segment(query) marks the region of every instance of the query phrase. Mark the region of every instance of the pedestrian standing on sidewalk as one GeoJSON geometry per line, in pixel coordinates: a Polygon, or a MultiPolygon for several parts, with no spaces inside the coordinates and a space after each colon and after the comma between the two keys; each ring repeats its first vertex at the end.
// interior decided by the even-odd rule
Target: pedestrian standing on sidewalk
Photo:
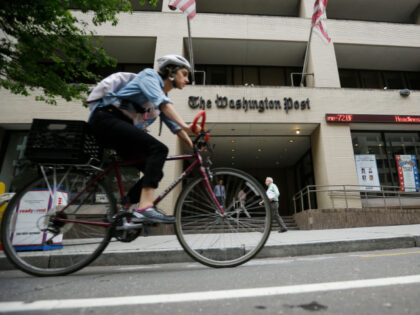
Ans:
{"type": "Polygon", "coordinates": [[[226,196],[225,187],[223,184],[223,180],[219,180],[218,183],[219,184],[215,186],[214,193],[216,198],[221,206],[223,207],[226,196]]]}
{"type": "MultiPolygon", "coordinates": [[[[268,187],[266,193],[268,198],[270,202],[271,213],[272,217],[276,219],[278,223],[280,228],[278,232],[287,232],[287,229],[285,224],[280,216],[278,212],[279,204],[278,200],[280,193],[277,186],[273,183],[273,178],[269,177],[267,177],[265,181],[266,186],[268,187]]],[[[262,201],[258,204],[262,205],[264,201],[262,201]]]]}

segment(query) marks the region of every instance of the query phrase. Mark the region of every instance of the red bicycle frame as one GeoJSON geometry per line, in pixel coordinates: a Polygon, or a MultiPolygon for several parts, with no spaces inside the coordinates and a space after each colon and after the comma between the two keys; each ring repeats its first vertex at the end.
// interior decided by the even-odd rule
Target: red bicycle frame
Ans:
{"type": "MultiPolygon", "coordinates": [[[[212,199],[218,208],[221,214],[226,214],[215,196],[205,169],[199,149],[195,147],[193,155],[181,155],[168,157],[166,161],[182,160],[189,159],[194,159],[194,162],[172,183],[155,199],[153,204],[156,205],[180,182],[198,165],[200,165],[200,173],[204,180],[204,184],[212,199]]],[[[104,170],[88,183],[85,188],[81,191],[62,209],[57,213],[60,214],[70,205],[76,200],[94,183],[114,169],[116,176],[120,195],[122,200],[124,198],[125,194],[120,171],[118,166],[125,165],[133,165],[141,163],[145,161],[145,159],[126,160],[119,161],[114,157],[112,163],[104,170]]],[[[192,130],[195,131],[199,120],[201,117],[201,131],[200,136],[196,139],[197,143],[200,137],[204,137],[205,144],[209,141],[209,133],[203,131],[204,129],[206,118],[206,112],[201,109],[194,119],[192,125],[192,130]]],[[[75,220],[57,217],[56,215],[55,220],[62,222],[76,223],[101,226],[109,227],[112,223],[100,222],[94,222],[75,220]]]]}
{"type": "MultiPolygon", "coordinates": [[[[200,173],[204,180],[204,183],[213,201],[216,205],[222,215],[225,213],[215,196],[208,177],[199,151],[197,150],[194,154],[186,155],[171,156],[166,159],[166,161],[184,160],[189,159],[194,159],[193,163],[172,183],[154,200],[154,205],[156,205],[167,196],[168,193],[172,191],[172,189],[188,175],[189,175],[196,166],[200,164],[200,173]]],[[[107,174],[112,170],[115,170],[115,175],[117,180],[119,191],[121,198],[125,197],[125,193],[119,168],[119,166],[126,165],[134,165],[145,161],[144,159],[126,160],[119,161],[114,158],[113,162],[104,170],[89,182],[84,189],[81,190],[72,200],[67,203],[69,204],[59,211],[58,214],[62,213],[70,205],[76,200],[94,183],[107,174]]],[[[112,223],[85,221],[62,218],[58,216],[54,219],[60,222],[72,223],[76,223],[109,227],[112,223]]]]}

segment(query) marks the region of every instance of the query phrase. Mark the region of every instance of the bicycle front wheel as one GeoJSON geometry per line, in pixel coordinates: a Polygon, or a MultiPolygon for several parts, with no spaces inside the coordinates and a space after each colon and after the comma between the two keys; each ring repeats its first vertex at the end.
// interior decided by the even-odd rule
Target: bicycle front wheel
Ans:
{"type": "Polygon", "coordinates": [[[51,276],[64,275],[80,269],[93,261],[105,249],[111,238],[111,228],[109,222],[116,209],[114,198],[107,186],[101,181],[95,181],[85,190],[86,185],[91,177],[90,173],[67,170],[61,172],[52,167],[49,174],[45,173],[30,183],[22,190],[16,194],[8,204],[3,217],[1,234],[4,251],[12,263],[20,269],[30,274],[40,276],[51,276]],[[55,218],[65,219],[73,222],[62,222],[55,218]]]}
{"type": "Polygon", "coordinates": [[[221,200],[225,214],[221,213],[211,197],[202,178],[198,178],[185,187],[178,200],[175,211],[176,218],[175,231],[181,245],[192,258],[205,265],[212,267],[233,267],[244,263],[256,255],[263,247],[269,236],[271,228],[271,217],[270,206],[264,190],[256,180],[246,173],[238,170],[225,168],[212,170],[211,183],[212,189],[223,180],[225,195],[221,200]]]}

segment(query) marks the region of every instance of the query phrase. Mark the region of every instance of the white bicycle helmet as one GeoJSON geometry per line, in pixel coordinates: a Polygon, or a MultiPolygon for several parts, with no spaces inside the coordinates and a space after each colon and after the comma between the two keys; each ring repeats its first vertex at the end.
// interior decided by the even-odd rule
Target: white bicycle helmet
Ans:
{"type": "Polygon", "coordinates": [[[164,70],[167,66],[171,66],[172,65],[176,67],[183,68],[187,68],[190,72],[191,70],[191,66],[189,62],[183,57],[178,55],[165,55],[157,60],[158,64],[158,68],[160,72],[161,71],[164,70]]]}

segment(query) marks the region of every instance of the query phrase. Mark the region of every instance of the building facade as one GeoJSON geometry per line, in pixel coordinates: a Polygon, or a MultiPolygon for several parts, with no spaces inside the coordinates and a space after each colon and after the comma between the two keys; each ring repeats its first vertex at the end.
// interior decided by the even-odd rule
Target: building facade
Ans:
{"type": "MultiPolygon", "coordinates": [[[[327,12],[327,24],[332,43],[326,44],[314,34],[308,55],[308,75],[302,88],[299,84],[309,33],[314,0],[257,1],[253,0],[197,0],[197,15],[191,22],[193,54],[196,71],[196,84],[187,86],[184,90],[171,91],[169,96],[184,119],[190,122],[200,109],[206,109],[208,125],[213,125],[211,142],[215,145],[214,165],[234,167],[249,172],[262,183],[267,175],[273,177],[281,192],[281,216],[294,213],[294,196],[310,184],[319,187],[364,186],[359,159],[373,154],[374,181],[367,180],[365,184],[397,187],[401,185],[398,170],[400,156],[413,156],[418,167],[420,156],[420,8],[418,0],[402,0],[397,4],[390,0],[380,0],[351,2],[344,0],[329,1],[327,12]]],[[[122,14],[118,25],[114,27],[108,24],[92,28],[103,41],[105,50],[119,61],[116,69],[97,69],[105,75],[117,71],[137,72],[146,67],[155,67],[157,58],[166,54],[179,54],[188,58],[188,33],[186,16],[179,11],[169,11],[168,0],[162,0],[157,7],[135,7],[133,14],[122,14]]],[[[33,97],[15,96],[2,89],[0,112],[0,181],[6,182],[6,190],[13,190],[13,180],[23,170],[22,161],[26,136],[33,118],[88,120],[89,111],[78,102],[59,101],[58,107],[34,101],[33,97]]],[[[164,128],[160,139],[169,147],[171,156],[187,151],[176,137],[164,128]]],[[[165,187],[178,177],[184,166],[183,162],[169,162],[165,167],[165,176],[160,187],[165,187]]],[[[331,208],[331,195],[318,192],[311,200],[311,208],[331,208]]],[[[361,209],[364,205],[363,195],[339,200],[335,205],[361,209]]],[[[168,212],[172,211],[177,195],[175,190],[161,207],[168,212]]],[[[152,134],[157,136],[159,123],[152,127],[152,134]]]]}

